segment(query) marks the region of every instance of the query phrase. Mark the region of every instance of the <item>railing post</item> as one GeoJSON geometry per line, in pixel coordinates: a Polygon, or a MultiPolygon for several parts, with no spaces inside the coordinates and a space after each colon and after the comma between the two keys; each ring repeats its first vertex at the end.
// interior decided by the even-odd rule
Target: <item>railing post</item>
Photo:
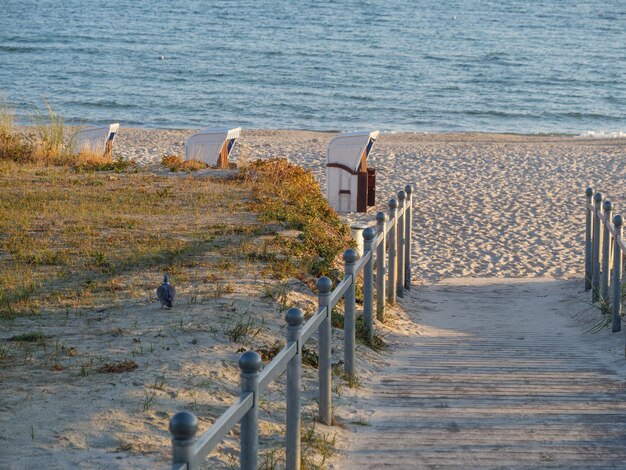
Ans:
{"type": "Polygon", "coordinates": [[[405,187],[406,198],[405,225],[405,266],[404,289],[411,290],[411,265],[412,243],[412,215],[413,211],[412,200],[412,186],[408,183],[405,187]]]}
{"type": "Polygon", "coordinates": [[[376,236],[376,232],[373,227],[369,227],[363,231],[364,243],[364,255],[370,252],[370,258],[366,263],[364,267],[363,288],[363,318],[367,334],[368,341],[372,344],[374,339],[373,308],[373,292],[374,288],[373,281],[374,256],[373,247],[374,240],[376,236]]]}
{"type": "Polygon", "coordinates": [[[183,464],[187,464],[187,470],[197,470],[193,463],[193,446],[196,441],[195,437],[198,427],[198,421],[194,414],[186,411],[182,411],[174,415],[171,419],[169,425],[169,430],[172,435],[173,461],[174,467],[183,464]]]}
{"type": "Polygon", "coordinates": [[[376,269],[377,273],[376,277],[377,305],[377,319],[382,322],[384,321],[385,313],[385,305],[386,297],[385,286],[386,276],[385,271],[386,267],[385,258],[386,234],[386,215],[382,212],[378,212],[376,216],[377,226],[377,233],[382,235],[382,240],[377,248],[376,265],[376,269]]]}
{"type": "Polygon", "coordinates": [[[344,252],[344,267],[345,275],[351,277],[351,283],[344,295],[344,371],[350,375],[354,375],[355,335],[355,322],[356,316],[355,293],[356,280],[355,271],[355,263],[357,259],[357,253],[354,249],[349,249],[344,252]]]}
{"type": "Polygon", "coordinates": [[[609,302],[610,269],[611,257],[610,259],[611,241],[611,234],[608,226],[611,224],[611,215],[613,204],[608,200],[604,200],[603,207],[605,219],[602,241],[603,239],[602,252],[603,250],[602,259],[602,281],[601,294],[602,298],[605,303],[609,302]]]}
{"type": "Polygon", "coordinates": [[[621,240],[623,231],[623,220],[622,216],[618,214],[613,219],[616,236],[614,237],[613,260],[613,277],[612,281],[613,293],[613,298],[612,307],[613,312],[612,325],[612,331],[617,332],[621,330],[622,290],[622,251],[619,242],[621,240]]]}
{"type": "Polygon", "coordinates": [[[327,316],[321,324],[318,330],[319,340],[319,359],[318,363],[319,385],[319,418],[322,423],[328,425],[332,425],[332,412],[331,408],[332,404],[331,393],[332,380],[331,373],[331,310],[329,302],[332,286],[332,282],[329,278],[324,276],[317,280],[318,298],[318,303],[319,307],[326,307],[327,311],[327,316]]]}
{"type": "Polygon", "coordinates": [[[602,211],[602,205],[603,197],[601,193],[597,192],[594,196],[594,210],[593,233],[593,266],[592,289],[592,302],[598,302],[600,295],[600,255],[601,235],[602,233],[600,215],[602,211]]]}
{"type": "Polygon", "coordinates": [[[288,345],[295,342],[297,343],[297,353],[289,362],[287,368],[287,384],[286,399],[287,403],[286,414],[286,470],[299,470],[301,457],[301,395],[302,351],[301,336],[302,326],[304,319],[304,315],[302,310],[298,308],[291,308],[286,312],[285,319],[288,324],[287,331],[287,341],[288,345]]]}
{"type": "Polygon", "coordinates": [[[239,362],[241,382],[241,394],[253,393],[253,406],[240,421],[240,470],[256,470],[258,463],[258,414],[259,404],[258,383],[259,373],[263,365],[261,358],[255,351],[248,351],[241,355],[239,362]]]}
{"type": "MultiPolygon", "coordinates": [[[[398,297],[403,298],[404,296],[404,284],[405,262],[405,210],[398,218],[397,231],[397,256],[398,260],[397,265],[397,293],[398,297]]],[[[406,209],[405,198],[406,200],[406,194],[402,189],[398,194],[399,209],[406,209]]]]}
{"type": "Polygon", "coordinates": [[[589,186],[586,190],[586,199],[587,205],[585,210],[586,216],[585,246],[585,291],[591,290],[592,285],[591,281],[593,273],[593,246],[592,241],[593,219],[593,215],[590,206],[593,206],[593,189],[589,186]]]}
{"type": "Polygon", "coordinates": [[[397,245],[396,239],[397,229],[397,213],[398,201],[393,197],[389,202],[389,222],[392,226],[388,233],[388,291],[387,289],[388,302],[393,306],[396,302],[397,257],[396,245],[397,245]]]}

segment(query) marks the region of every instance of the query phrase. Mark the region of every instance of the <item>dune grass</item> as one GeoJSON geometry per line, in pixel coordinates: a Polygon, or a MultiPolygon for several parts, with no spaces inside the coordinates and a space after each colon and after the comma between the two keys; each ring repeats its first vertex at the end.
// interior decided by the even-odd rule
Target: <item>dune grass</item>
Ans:
{"type": "Polygon", "coordinates": [[[239,198],[240,189],[204,180],[160,178],[147,174],[102,175],[95,173],[77,173],[66,167],[50,167],[43,169],[37,166],[0,162],[0,211],[6,215],[0,221],[0,250],[7,254],[0,259],[0,311],[4,316],[27,311],[37,312],[46,307],[87,304],[95,291],[101,289],[118,276],[145,269],[171,270],[193,254],[208,248],[212,231],[210,227],[217,219],[235,221],[240,212],[230,201],[239,198]],[[204,218],[202,214],[213,214],[216,218],[204,218]]]}
{"type": "Polygon", "coordinates": [[[173,172],[196,171],[203,169],[208,168],[207,164],[201,161],[195,160],[183,160],[180,156],[176,155],[167,155],[162,158],[161,164],[169,168],[169,170],[173,172]]]}
{"type": "Polygon", "coordinates": [[[328,204],[322,193],[318,183],[311,172],[291,164],[286,159],[271,159],[252,162],[241,170],[243,176],[251,187],[256,200],[252,205],[253,210],[258,212],[261,221],[280,224],[285,228],[301,231],[297,238],[279,240],[281,245],[286,247],[291,258],[297,260],[310,273],[315,276],[327,275],[336,279],[341,274],[333,268],[336,257],[345,249],[353,245],[348,226],[340,221],[336,213],[328,204]]]}
{"type": "Polygon", "coordinates": [[[281,160],[256,162],[236,180],[216,180],[191,177],[175,178],[142,172],[125,172],[118,174],[76,171],[74,167],[27,164],[3,160],[0,164],[0,234],[0,315],[5,317],[54,309],[94,305],[103,296],[129,298],[144,294],[154,284],[145,280],[159,278],[161,272],[175,273],[178,277],[193,280],[199,266],[208,267],[219,274],[255,262],[263,274],[277,278],[296,277],[313,282],[315,276],[332,272],[335,259],[350,242],[348,229],[327,206],[311,174],[281,160]],[[300,235],[292,239],[283,236],[284,229],[297,229],[300,235]]]}
{"type": "Polygon", "coordinates": [[[0,100],[0,161],[10,161],[34,164],[41,166],[67,166],[82,171],[125,171],[135,167],[134,163],[119,159],[113,159],[112,154],[98,154],[85,149],[77,154],[73,153],[76,136],[81,128],[66,126],[62,115],[55,111],[49,103],[44,100],[44,110],[36,110],[31,117],[33,124],[31,130],[33,135],[29,138],[19,131],[15,123],[15,109],[5,100],[0,100]]]}
{"type": "Polygon", "coordinates": [[[15,128],[15,110],[5,98],[0,98],[0,135],[13,135],[15,128]]]}
{"type": "Polygon", "coordinates": [[[63,116],[56,112],[46,100],[44,100],[45,111],[38,110],[33,116],[34,126],[38,139],[33,149],[34,159],[42,161],[58,162],[60,163],[72,156],[76,132],[68,135],[66,129],[63,116]]]}
{"type": "Polygon", "coordinates": [[[15,123],[15,110],[5,98],[0,98],[0,160],[5,160],[26,161],[31,158],[32,148],[23,142],[21,136],[17,133],[15,123]]]}

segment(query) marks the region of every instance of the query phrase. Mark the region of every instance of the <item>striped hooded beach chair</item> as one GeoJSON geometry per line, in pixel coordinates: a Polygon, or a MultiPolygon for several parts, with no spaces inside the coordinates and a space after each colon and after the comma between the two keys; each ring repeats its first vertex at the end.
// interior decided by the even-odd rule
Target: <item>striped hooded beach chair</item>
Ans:
{"type": "Polygon", "coordinates": [[[228,168],[229,164],[228,158],[233,148],[237,138],[240,136],[241,128],[231,129],[205,129],[196,134],[192,135],[185,143],[185,159],[202,161],[213,167],[224,168],[228,168]]]}
{"type": "Polygon", "coordinates": [[[108,126],[90,127],[82,130],[75,136],[74,147],[74,153],[78,154],[82,152],[88,152],[93,154],[106,155],[111,155],[113,142],[119,130],[119,123],[114,123],[108,126]]]}
{"type": "Polygon", "coordinates": [[[358,132],[342,133],[331,141],[328,146],[326,170],[327,174],[327,198],[331,206],[338,212],[366,212],[368,207],[375,205],[375,169],[367,167],[367,158],[379,134],[378,130],[372,132],[358,132]]]}

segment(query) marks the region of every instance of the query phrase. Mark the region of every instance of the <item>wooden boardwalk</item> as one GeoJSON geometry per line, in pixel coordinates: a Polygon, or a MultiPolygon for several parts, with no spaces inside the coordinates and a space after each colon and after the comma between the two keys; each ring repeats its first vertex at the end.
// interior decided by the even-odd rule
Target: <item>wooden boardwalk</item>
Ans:
{"type": "Polygon", "coordinates": [[[484,280],[472,286],[458,281],[425,288],[414,288],[403,302],[410,307],[415,322],[424,326],[419,337],[393,337],[399,344],[390,364],[358,405],[370,411],[369,426],[354,426],[354,437],[342,468],[600,468],[626,468],[626,375],[616,347],[623,346],[623,332],[618,339],[608,333],[586,336],[579,316],[590,309],[578,292],[581,283],[519,280],[484,280]]]}

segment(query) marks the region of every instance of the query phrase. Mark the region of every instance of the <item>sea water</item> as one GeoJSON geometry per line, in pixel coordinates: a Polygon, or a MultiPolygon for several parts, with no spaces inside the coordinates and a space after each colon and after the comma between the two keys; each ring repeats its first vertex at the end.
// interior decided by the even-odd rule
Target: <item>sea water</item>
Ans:
{"type": "Polygon", "coordinates": [[[120,122],[126,126],[177,128],[229,126],[326,130],[380,129],[390,131],[476,131],[530,133],[609,133],[626,131],[626,0],[423,0],[337,0],[315,1],[293,0],[125,0],[104,2],[92,0],[0,0],[0,93],[16,106],[19,118],[24,121],[45,99],[69,120],[86,123],[120,122]]]}

